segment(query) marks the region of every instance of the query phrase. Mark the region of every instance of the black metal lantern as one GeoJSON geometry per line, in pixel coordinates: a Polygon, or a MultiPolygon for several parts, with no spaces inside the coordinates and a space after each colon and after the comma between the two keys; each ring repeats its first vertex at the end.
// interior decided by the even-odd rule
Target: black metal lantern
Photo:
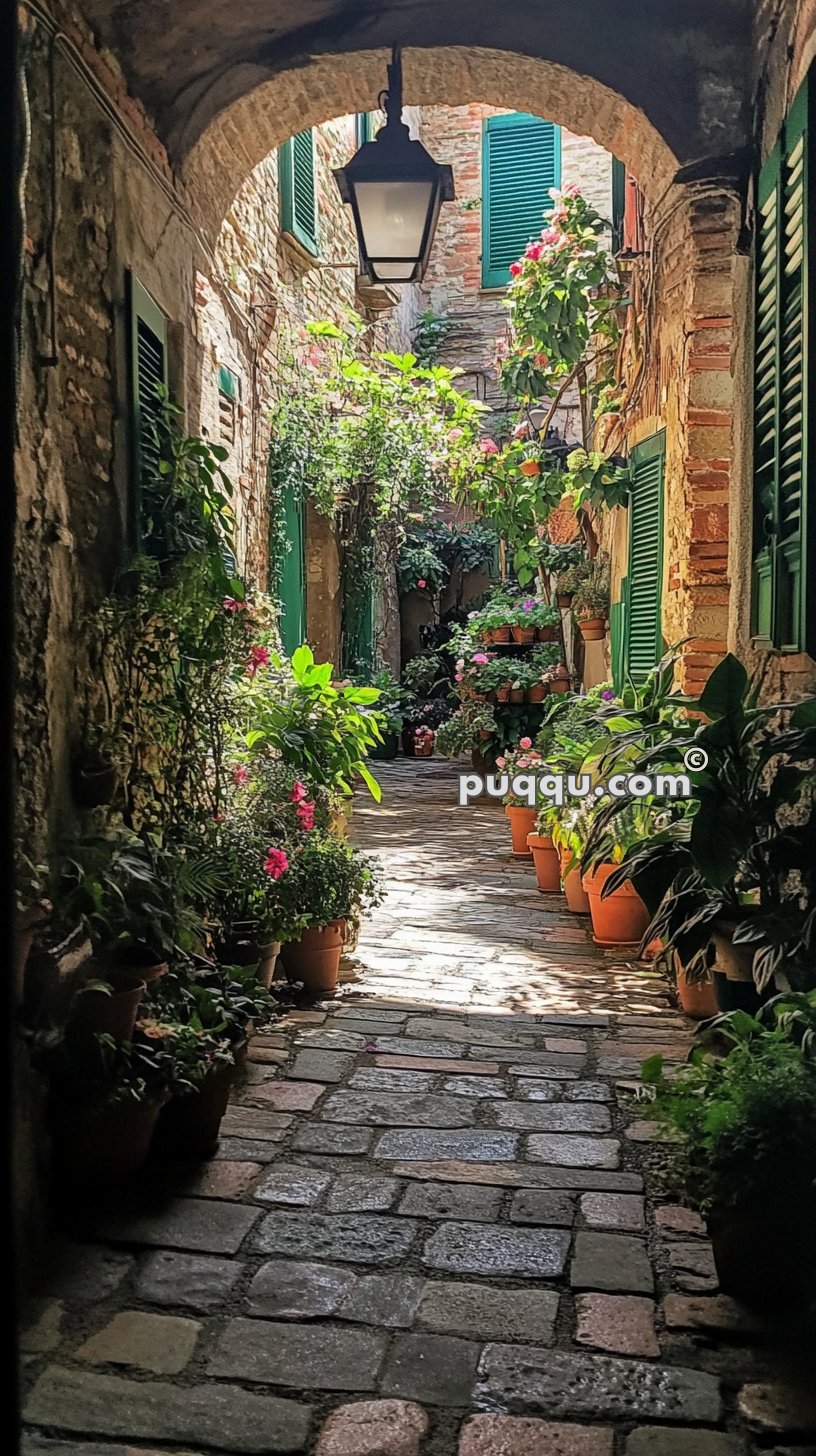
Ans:
{"type": "Polygon", "coordinates": [[[402,122],[402,76],[400,47],[395,46],[388,72],[388,89],[379,98],[386,114],[386,123],[373,140],[363,144],[347,165],[333,172],[343,201],[352,207],[363,271],[373,283],[392,284],[420,281],[425,273],[442,202],[455,199],[452,167],[436,163],[420,142],[411,139],[408,127],[402,122]]]}

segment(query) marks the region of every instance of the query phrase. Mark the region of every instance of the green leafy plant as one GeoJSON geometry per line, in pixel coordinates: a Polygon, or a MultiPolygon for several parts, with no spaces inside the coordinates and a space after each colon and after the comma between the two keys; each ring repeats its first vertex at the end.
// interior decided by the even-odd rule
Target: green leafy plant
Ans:
{"type": "Polygon", "coordinates": [[[443,657],[438,653],[423,653],[409,660],[402,672],[403,686],[411,692],[426,698],[448,695],[450,684],[447,667],[443,657]]]}
{"type": "Polygon", "coordinates": [[[382,870],[378,860],[332,837],[314,834],[293,859],[287,871],[280,879],[282,904],[291,926],[299,931],[325,925],[336,919],[350,920],[364,909],[377,904],[382,897],[382,870]]]}
{"type": "Polygon", "coordinates": [[[610,594],[610,576],[608,562],[603,558],[597,557],[592,560],[586,577],[577,588],[573,601],[573,609],[580,618],[588,619],[606,616],[609,610],[610,594]]]}

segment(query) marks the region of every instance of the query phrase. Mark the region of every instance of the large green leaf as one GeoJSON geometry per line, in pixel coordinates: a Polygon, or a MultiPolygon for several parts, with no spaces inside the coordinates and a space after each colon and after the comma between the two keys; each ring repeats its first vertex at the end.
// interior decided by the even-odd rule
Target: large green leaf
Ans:
{"type": "Polygon", "coordinates": [[[711,674],[699,699],[699,708],[709,719],[717,719],[741,709],[748,686],[748,676],[745,668],[733,654],[729,653],[718,665],[711,674]]]}

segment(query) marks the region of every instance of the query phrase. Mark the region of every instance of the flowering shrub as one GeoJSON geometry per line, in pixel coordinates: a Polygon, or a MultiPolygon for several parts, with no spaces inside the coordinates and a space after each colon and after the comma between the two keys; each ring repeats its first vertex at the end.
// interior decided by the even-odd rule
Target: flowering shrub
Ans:
{"type": "Polygon", "coordinates": [[[382,872],[379,860],[327,835],[313,834],[293,856],[287,872],[279,881],[281,904],[289,925],[292,940],[306,928],[323,926],[336,919],[350,920],[363,909],[379,903],[382,898],[382,872]]]}

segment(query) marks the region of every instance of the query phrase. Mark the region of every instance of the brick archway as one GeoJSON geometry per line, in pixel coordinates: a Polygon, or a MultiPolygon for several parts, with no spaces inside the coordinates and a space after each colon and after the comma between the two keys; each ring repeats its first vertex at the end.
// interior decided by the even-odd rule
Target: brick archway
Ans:
{"type": "MultiPolygon", "coordinates": [[[[409,105],[461,105],[477,100],[488,104],[541,114],[576,133],[589,136],[626,163],[648,197],[656,201],[667,190],[680,162],[645,113],[600,82],[553,62],[494,49],[450,46],[442,48],[408,49],[404,54],[405,94],[409,105]]],[[[180,173],[202,234],[213,244],[239,186],[271,150],[299,130],[348,114],[371,109],[384,82],[388,52],[374,49],[345,55],[320,57],[253,87],[218,113],[185,153],[180,173]]],[[[196,133],[195,113],[185,131],[188,138],[196,133]]],[[[213,106],[212,93],[207,96],[208,109],[213,106]]]]}

